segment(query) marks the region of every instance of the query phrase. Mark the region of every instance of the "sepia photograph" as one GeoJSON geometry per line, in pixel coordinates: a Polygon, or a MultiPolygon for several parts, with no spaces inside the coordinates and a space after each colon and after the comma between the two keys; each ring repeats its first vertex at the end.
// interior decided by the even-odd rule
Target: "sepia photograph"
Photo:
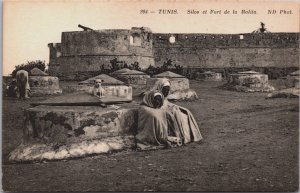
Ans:
{"type": "Polygon", "coordinates": [[[299,191],[299,114],[300,2],[291,0],[161,0],[3,0],[2,5],[2,163],[2,175],[1,190],[7,192],[295,192],[299,191]]]}

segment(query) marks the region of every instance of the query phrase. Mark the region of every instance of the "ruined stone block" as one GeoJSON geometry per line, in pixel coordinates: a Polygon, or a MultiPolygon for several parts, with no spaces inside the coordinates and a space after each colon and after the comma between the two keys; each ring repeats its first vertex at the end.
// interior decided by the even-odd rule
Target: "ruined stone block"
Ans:
{"type": "Polygon", "coordinates": [[[27,109],[24,113],[25,117],[23,131],[23,140],[22,144],[9,154],[9,161],[39,161],[45,159],[51,160],[54,159],[65,159],[71,157],[79,157],[96,153],[105,153],[114,150],[119,150],[130,147],[134,144],[133,137],[136,133],[137,125],[137,111],[138,105],[110,106],[106,108],[91,106],[47,106],[42,105],[27,109]]]}
{"type": "Polygon", "coordinates": [[[117,79],[122,81],[126,83],[134,88],[140,87],[138,88],[144,87],[146,86],[147,80],[148,78],[149,80],[150,76],[142,72],[134,70],[126,69],[128,68],[123,68],[123,69],[115,71],[116,72],[111,73],[111,76],[115,77],[117,79]]]}
{"type": "MultiPolygon", "coordinates": [[[[189,89],[189,79],[185,78],[169,78],[170,82],[171,82],[171,86],[170,91],[171,93],[177,91],[189,89]]],[[[146,89],[151,89],[159,79],[162,79],[160,78],[151,78],[147,79],[146,85],[146,89]]]]}
{"type": "Polygon", "coordinates": [[[266,98],[268,99],[273,98],[299,98],[300,91],[299,88],[294,87],[292,88],[282,89],[277,91],[271,92],[273,93],[268,94],[266,98]]]}
{"type": "Polygon", "coordinates": [[[254,71],[246,71],[244,72],[240,72],[236,74],[232,74],[229,76],[228,83],[224,85],[224,87],[230,89],[242,92],[271,92],[275,90],[275,88],[268,83],[268,75],[259,73],[254,71]]]}
{"type": "Polygon", "coordinates": [[[94,81],[95,79],[99,79],[104,80],[102,87],[105,91],[105,97],[110,98],[108,97],[117,98],[131,100],[132,100],[132,87],[127,85],[123,82],[112,77],[104,74],[100,74],[100,75],[93,77],[79,83],[80,84],[69,85],[64,88],[68,92],[80,92],[82,91],[91,94],[93,93],[94,81]]]}
{"type": "Polygon", "coordinates": [[[33,141],[37,140],[42,141],[45,143],[69,143],[87,140],[91,140],[111,136],[116,136],[124,134],[131,134],[135,128],[136,108],[124,107],[116,110],[114,107],[109,107],[105,108],[93,106],[47,106],[42,105],[25,110],[25,118],[23,132],[24,130],[24,135],[23,139],[26,141],[33,141]]]}
{"type": "Polygon", "coordinates": [[[168,99],[173,100],[191,100],[198,99],[198,97],[196,93],[193,89],[190,89],[189,83],[189,79],[181,75],[168,71],[167,71],[160,74],[153,76],[153,78],[151,78],[147,79],[146,90],[147,91],[152,89],[156,83],[158,81],[163,78],[166,78],[170,80],[171,85],[170,90],[170,94],[168,95],[168,99]]]}
{"type": "Polygon", "coordinates": [[[30,89],[33,97],[34,96],[49,95],[56,94],[60,94],[62,93],[62,89],[60,89],[59,84],[59,80],[57,77],[49,76],[29,76],[29,81],[30,89]]]}

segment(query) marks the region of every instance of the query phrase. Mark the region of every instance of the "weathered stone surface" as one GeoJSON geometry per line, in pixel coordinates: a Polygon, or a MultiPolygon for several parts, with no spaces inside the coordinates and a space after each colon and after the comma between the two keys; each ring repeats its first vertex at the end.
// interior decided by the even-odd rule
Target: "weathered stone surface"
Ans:
{"type": "Polygon", "coordinates": [[[111,75],[121,75],[119,74],[126,75],[147,75],[143,72],[135,70],[131,70],[127,68],[123,68],[119,70],[117,70],[111,73],[111,75]]]}
{"type": "Polygon", "coordinates": [[[131,102],[132,101],[125,98],[113,97],[104,97],[100,98],[91,94],[90,94],[83,92],[77,92],[75,93],[67,93],[63,95],[51,98],[41,101],[35,101],[30,103],[30,105],[35,106],[41,105],[56,106],[102,106],[114,104],[127,103],[131,102]]]}
{"type": "Polygon", "coordinates": [[[128,135],[128,136],[109,137],[104,139],[99,140],[99,139],[87,141],[80,142],[78,143],[66,144],[59,146],[56,144],[52,144],[52,145],[40,143],[32,144],[22,144],[9,154],[9,160],[12,162],[36,161],[36,162],[44,160],[58,160],[72,158],[76,158],[96,154],[106,153],[114,151],[118,151],[131,148],[135,145],[133,136],[128,135]]]}
{"type": "MultiPolygon", "coordinates": [[[[121,100],[125,99],[131,101],[132,99],[132,88],[131,86],[121,85],[110,85],[106,86],[102,86],[102,87],[105,91],[105,98],[110,98],[108,97],[116,98],[120,98],[121,100]]],[[[93,86],[91,85],[68,85],[64,87],[64,92],[70,93],[74,93],[83,92],[90,94],[91,96],[93,92],[93,86]]]]}
{"type": "Polygon", "coordinates": [[[153,40],[154,46],[153,46],[155,62],[155,66],[161,66],[169,59],[173,60],[177,65],[181,65],[187,68],[224,68],[228,67],[235,68],[245,67],[250,68],[254,66],[267,68],[272,67],[284,67],[299,67],[299,33],[263,33],[257,34],[249,33],[243,34],[244,38],[240,40],[240,34],[189,34],[179,33],[175,34],[159,33],[160,34],[155,33],[153,40]],[[176,36],[176,43],[170,43],[169,41],[170,36],[176,36]]]}
{"type": "Polygon", "coordinates": [[[34,96],[49,95],[56,94],[60,94],[62,93],[62,89],[60,89],[59,84],[59,80],[57,77],[49,76],[29,76],[29,81],[30,89],[33,97],[34,96]]]}
{"type": "Polygon", "coordinates": [[[120,150],[133,145],[133,136],[135,135],[137,127],[137,111],[138,105],[127,105],[117,106],[113,105],[106,108],[91,106],[46,106],[42,105],[25,110],[25,116],[23,132],[23,141],[21,145],[8,156],[11,161],[30,161],[46,159],[63,159],[71,157],[78,157],[96,153],[108,152],[114,150],[120,150]]]}
{"type": "Polygon", "coordinates": [[[231,84],[238,85],[242,85],[249,86],[257,84],[266,84],[268,81],[268,75],[264,74],[261,74],[257,72],[252,72],[252,71],[248,73],[244,72],[239,73],[235,74],[231,74],[229,78],[229,83],[231,84]]]}
{"type": "Polygon", "coordinates": [[[213,72],[209,71],[205,71],[207,72],[201,73],[197,72],[195,76],[197,77],[194,77],[198,80],[207,81],[220,81],[224,80],[222,78],[222,74],[220,73],[213,72]]]}
{"type": "Polygon", "coordinates": [[[134,70],[130,70],[130,69],[125,68],[120,70],[119,70],[112,73],[111,76],[112,76],[130,85],[134,88],[140,87],[139,88],[147,86],[146,85],[147,79],[151,77],[150,76],[142,72],[134,70]]]}
{"type": "Polygon", "coordinates": [[[124,61],[129,65],[138,62],[142,68],[146,68],[150,65],[154,66],[152,35],[152,31],[144,27],[140,28],[134,27],[130,29],[106,30],[80,31],[66,32],[62,33],[61,44],[49,44],[50,54],[49,69],[49,73],[64,76],[75,74],[79,72],[100,71],[103,65],[106,67],[110,66],[110,61],[116,58],[120,61],[124,61]]]}
{"type": "Polygon", "coordinates": [[[254,71],[245,71],[247,72],[242,72],[235,74],[231,74],[229,78],[228,83],[223,86],[223,87],[231,90],[235,90],[241,92],[271,92],[275,90],[276,89],[272,86],[268,84],[268,75],[259,73],[254,71]]]}
{"type": "Polygon", "coordinates": [[[30,70],[29,75],[32,76],[48,76],[50,75],[44,72],[38,68],[32,68],[34,69],[30,70]]]}
{"type": "Polygon", "coordinates": [[[269,94],[268,94],[267,98],[292,98],[299,97],[299,91],[300,93],[299,86],[299,70],[292,73],[286,77],[281,78],[280,81],[280,85],[278,85],[284,88],[282,89],[280,89],[269,94]]]}
{"type": "Polygon", "coordinates": [[[153,76],[153,77],[158,78],[186,78],[183,76],[170,71],[166,71],[164,72],[163,72],[159,74],[153,76]]]}
{"type": "Polygon", "coordinates": [[[100,75],[93,77],[79,83],[80,84],[68,85],[64,87],[64,92],[85,92],[91,94],[93,94],[94,84],[94,80],[96,79],[100,79],[105,81],[102,83],[102,87],[105,91],[104,97],[109,98],[120,98],[121,101],[125,99],[131,101],[132,99],[132,87],[127,85],[123,82],[105,74],[100,74],[100,75]]]}
{"type": "MultiPolygon", "coordinates": [[[[167,78],[170,80],[171,84],[170,92],[172,93],[173,92],[183,90],[189,89],[189,79],[185,78],[167,78]]],[[[152,88],[158,80],[162,79],[160,78],[149,78],[148,80],[147,78],[146,89],[148,90],[152,88]]]]}
{"type": "Polygon", "coordinates": [[[261,67],[265,68],[274,67],[287,67],[299,67],[299,33],[243,33],[243,38],[241,39],[239,34],[207,34],[195,33],[191,34],[179,33],[174,34],[164,33],[153,33],[144,27],[142,28],[133,28],[130,30],[102,30],[84,31],[62,32],[61,43],[49,43],[50,52],[49,73],[61,76],[66,76],[80,72],[88,72],[101,70],[102,65],[109,65],[111,60],[116,58],[120,61],[125,61],[128,65],[138,61],[143,70],[150,65],[155,66],[162,66],[169,59],[186,68],[228,68],[261,67]],[[169,40],[171,36],[176,37],[176,41],[172,44],[169,40]]]}
{"type": "Polygon", "coordinates": [[[299,93],[300,91],[298,86],[298,88],[294,87],[295,88],[280,89],[282,90],[275,91],[267,95],[267,98],[296,98],[298,97],[299,99],[299,93]]]}
{"type": "MultiPolygon", "coordinates": [[[[170,90],[170,94],[168,95],[168,99],[173,100],[193,100],[198,99],[198,97],[195,91],[189,87],[189,79],[182,77],[181,76],[174,73],[170,74],[171,73],[167,73],[167,75],[169,75],[173,76],[173,77],[163,77],[169,79],[171,84],[170,90]],[[174,74],[177,76],[174,79],[174,74]]],[[[145,88],[146,91],[152,89],[156,82],[160,80],[162,78],[149,78],[148,80],[147,78],[146,90],[145,88]]]]}
{"type": "Polygon", "coordinates": [[[185,100],[189,101],[196,100],[198,99],[197,92],[196,94],[195,90],[191,89],[186,89],[184,90],[178,90],[174,92],[169,95],[168,94],[168,99],[171,100],[185,100]]]}
{"type": "Polygon", "coordinates": [[[97,79],[105,80],[104,81],[102,85],[104,86],[121,85],[125,85],[125,83],[110,76],[105,74],[101,74],[96,76],[83,81],[79,82],[79,85],[92,85],[92,86],[94,85],[94,81],[97,79]]]}
{"type": "Polygon", "coordinates": [[[137,115],[136,109],[131,107],[123,107],[116,109],[112,106],[106,108],[91,106],[47,106],[41,105],[36,107],[30,108],[25,111],[24,134],[24,140],[27,142],[39,140],[45,143],[51,142],[52,143],[69,143],[87,140],[97,139],[106,137],[132,133],[135,128],[135,119],[137,115]]]}

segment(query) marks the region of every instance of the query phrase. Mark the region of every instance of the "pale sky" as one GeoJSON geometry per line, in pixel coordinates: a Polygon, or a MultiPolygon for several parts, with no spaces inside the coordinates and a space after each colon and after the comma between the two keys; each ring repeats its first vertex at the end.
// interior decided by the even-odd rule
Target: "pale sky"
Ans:
{"type": "Polygon", "coordinates": [[[155,33],[249,33],[259,28],[261,21],[265,23],[268,30],[272,32],[299,32],[299,1],[269,1],[251,0],[227,1],[223,0],[191,1],[170,0],[160,1],[125,0],[113,1],[88,0],[83,1],[79,0],[58,0],[12,1],[4,0],[3,5],[3,74],[6,75],[11,73],[15,66],[33,60],[45,60],[47,64],[49,61],[49,50],[47,46],[48,43],[56,43],[61,41],[61,32],[68,31],[82,31],[76,26],[79,24],[98,30],[103,29],[129,29],[132,27],[149,27],[155,33]],[[177,9],[178,14],[172,15],[166,15],[157,13],[159,9],[177,9]],[[201,14],[186,14],[189,9],[199,10],[201,14]],[[156,13],[140,14],[140,9],[146,9],[156,13]],[[241,10],[249,10],[257,14],[241,14],[241,10]],[[221,10],[221,14],[210,14],[212,10],[218,11],[221,10]],[[268,14],[268,10],[276,10],[276,14],[268,14]],[[201,12],[205,10],[209,10],[206,15],[201,12]],[[224,14],[225,9],[231,12],[228,14],[224,14]],[[233,9],[237,11],[237,14],[232,14],[233,9]]]}

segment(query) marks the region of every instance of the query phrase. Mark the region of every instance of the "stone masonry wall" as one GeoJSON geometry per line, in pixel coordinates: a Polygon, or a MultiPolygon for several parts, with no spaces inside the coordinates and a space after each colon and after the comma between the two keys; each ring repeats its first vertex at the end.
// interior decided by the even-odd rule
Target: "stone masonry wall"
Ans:
{"type": "Polygon", "coordinates": [[[295,33],[277,33],[255,34],[237,34],[233,35],[227,34],[175,34],[171,35],[163,34],[155,34],[153,44],[155,63],[158,66],[162,65],[168,59],[172,59],[175,63],[183,66],[187,68],[191,68],[195,67],[202,68],[213,68],[236,67],[281,67],[294,67],[299,65],[299,34],[295,33]],[[170,36],[175,38],[175,42],[171,43],[169,40],[170,36]]]}
{"type": "Polygon", "coordinates": [[[62,35],[60,47],[55,46],[56,44],[49,44],[50,52],[49,72],[51,75],[64,76],[75,74],[78,72],[99,71],[102,65],[106,67],[110,66],[110,60],[116,58],[120,61],[124,61],[129,65],[135,62],[138,62],[142,68],[146,68],[150,65],[154,65],[153,51],[152,46],[152,32],[147,28],[133,28],[130,30],[101,30],[85,31],[63,32],[62,35]],[[60,51],[61,49],[61,55],[55,55],[60,51]]]}
{"type": "Polygon", "coordinates": [[[150,65],[156,66],[160,66],[168,59],[172,59],[175,64],[181,65],[187,68],[242,68],[246,67],[279,68],[290,68],[299,66],[299,33],[257,33],[235,34],[165,34],[157,33],[153,34],[150,29],[133,27],[131,30],[103,30],[63,32],[61,43],[49,44],[50,51],[49,74],[57,76],[66,76],[82,72],[93,72],[101,70],[101,65],[110,66],[110,60],[116,58],[120,61],[124,61],[128,64],[139,62],[140,66],[145,69],[150,65]],[[171,38],[175,41],[171,43],[171,38]]]}

